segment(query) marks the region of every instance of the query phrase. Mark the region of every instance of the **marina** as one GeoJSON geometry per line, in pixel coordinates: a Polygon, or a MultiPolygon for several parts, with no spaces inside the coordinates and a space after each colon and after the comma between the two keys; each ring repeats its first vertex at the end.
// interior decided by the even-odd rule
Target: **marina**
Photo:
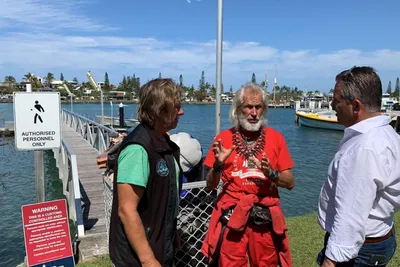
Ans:
{"type": "MultiPolygon", "coordinates": [[[[315,206],[320,187],[326,175],[327,166],[341,137],[340,133],[304,128],[293,125],[294,109],[270,109],[268,115],[268,122],[270,126],[282,132],[286,139],[295,164],[294,172],[297,186],[290,192],[281,191],[282,203],[285,215],[289,217],[306,214],[315,211],[315,206]],[[314,152],[304,156],[304,151],[311,147],[314,152]],[[314,145],[319,143],[324,144],[323,148],[314,145]],[[302,204],[301,206],[295,205],[299,200],[302,204]],[[317,159],[312,155],[318,155],[317,159]]],[[[63,158],[68,159],[67,163],[71,165],[71,155],[76,155],[78,180],[83,179],[82,200],[84,196],[83,192],[89,192],[90,209],[86,220],[84,214],[86,200],[81,202],[83,222],[92,224],[83,225],[85,237],[73,240],[78,241],[80,253],[84,253],[84,257],[94,253],[102,253],[102,246],[104,239],[101,233],[93,231],[104,228],[105,217],[97,212],[106,204],[101,205],[100,191],[94,192],[103,181],[102,172],[96,165],[96,155],[100,154],[97,147],[102,138],[97,138],[93,131],[83,131],[87,136],[71,140],[71,136],[81,135],[77,133],[65,132],[70,126],[63,126],[63,134],[71,150],[67,150],[63,143],[64,154],[63,158]],[[84,249],[85,242],[95,238],[99,248],[94,251],[84,249]],[[86,158],[82,158],[82,152],[89,152],[86,158]],[[75,150],[82,145],[82,151],[75,150]],[[88,238],[92,232],[94,236],[88,238]],[[69,157],[66,151],[70,151],[69,157]],[[96,147],[96,152],[92,147],[96,147]]],[[[22,167],[16,170],[11,164],[5,164],[5,171],[10,173],[1,180],[5,187],[0,208],[0,212],[9,214],[9,218],[0,217],[0,223],[9,229],[0,240],[15,240],[11,246],[0,245],[0,266],[13,266],[9,263],[17,264],[23,261],[24,253],[22,233],[20,227],[21,216],[19,210],[20,205],[34,201],[34,187],[32,153],[26,152],[13,152],[12,145],[1,156],[3,162],[7,162],[6,157],[22,167]],[[15,157],[21,158],[22,162],[15,161],[15,157]],[[23,169],[26,173],[20,174],[23,169]]],[[[184,105],[185,115],[181,117],[178,127],[170,133],[188,132],[201,143],[204,156],[210,146],[214,132],[215,120],[215,107],[211,105],[184,105]]],[[[67,188],[73,188],[72,184],[62,183],[64,172],[60,173],[55,160],[54,151],[50,151],[46,157],[45,179],[46,185],[46,200],[57,199],[65,195],[63,191],[67,188]]],[[[95,115],[100,113],[101,108],[100,104],[75,104],[73,108],[75,113],[82,117],[78,127],[71,127],[75,129],[90,129],[91,126],[84,128],[83,118],[87,119],[89,126],[99,122],[95,115]]],[[[231,127],[228,118],[230,105],[221,105],[221,129],[231,127]]],[[[1,104],[0,111],[6,120],[12,120],[12,104],[1,104]]],[[[136,105],[130,105],[124,109],[128,117],[135,117],[136,105]]],[[[63,114],[68,114],[70,105],[62,104],[63,114]]],[[[105,106],[104,114],[111,114],[110,106],[105,106]]],[[[114,106],[113,114],[118,114],[118,108],[114,106]]],[[[71,218],[76,224],[77,220],[73,215],[71,218]]],[[[68,174],[71,183],[73,177],[68,174]]],[[[104,143],[104,147],[108,146],[104,143]]]]}
{"type": "MultiPolygon", "coordinates": [[[[96,157],[108,147],[110,138],[116,135],[116,129],[100,126],[98,115],[102,105],[96,104],[74,104],[73,108],[74,112],[69,111],[70,105],[64,105],[62,112],[62,127],[63,145],[61,149],[51,151],[49,156],[53,158],[50,168],[54,170],[52,179],[62,182],[58,185],[61,195],[68,198],[70,203],[75,203],[70,211],[70,217],[76,230],[73,237],[75,251],[79,252],[81,260],[89,259],[95,255],[101,255],[107,252],[107,204],[110,200],[110,184],[106,182],[103,176],[104,169],[99,169],[96,163],[96,157]],[[76,171],[66,172],[66,169],[71,169],[76,171]],[[76,192],[70,188],[79,188],[76,192]]],[[[284,135],[296,166],[293,170],[297,184],[294,190],[290,192],[281,191],[282,203],[285,215],[289,217],[306,214],[315,211],[317,198],[320,186],[326,175],[326,169],[343,134],[339,131],[331,131],[294,125],[292,119],[295,114],[294,109],[275,109],[271,108],[268,113],[268,125],[278,130],[284,135]],[[292,204],[300,200],[303,205],[299,206],[292,204]],[[303,154],[308,149],[313,152],[303,154]]],[[[185,114],[181,119],[177,129],[170,133],[188,132],[200,141],[204,155],[211,145],[215,122],[215,107],[211,105],[184,105],[185,114]],[[208,117],[207,124],[203,119],[208,117]],[[197,114],[202,114],[201,119],[197,114]]],[[[221,129],[231,127],[228,118],[230,105],[222,105],[221,110],[221,129]]],[[[0,111],[8,115],[4,118],[9,121],[12,117],[12,104],[3,104],[9,107],[0,106],[0,111]]],[[[135,117],[136,104],[125,107],[124,113],[131,117],[135,117]]],[[[17,249],[18,253],[19,262],[23,262],[23,249],[17,249]]],[[[111,106],[105,106],[104,114],[111,114],[111,106]]],[[[13,188],[9,179],[3,181],[7,188],[13,188]]],[[[204,185],[195,184],[186,186],[200,188],[204,185]]],[[[117,115],[119,110],[114,106],[112,112],[117,115]]],[[[0,250],[0,255],[4,255],[6,247],[0,250]]],[[[19,236],[19,245],[23,242],[23,237],[19,236]]],[[[20,220],[17,212],[14,220],[20,220]]],[[[6,207],[0,205],[0,212],[6,207]]],[[[60,198],[59,194],[50,198],[60,198]]],[[[25,197],[23,201],[30,201],[25,197]]],[[[5,191],[6,197],[9,191],[5,191]]],[[[12,205],[18,205],[18,201],[12,205]]]]}

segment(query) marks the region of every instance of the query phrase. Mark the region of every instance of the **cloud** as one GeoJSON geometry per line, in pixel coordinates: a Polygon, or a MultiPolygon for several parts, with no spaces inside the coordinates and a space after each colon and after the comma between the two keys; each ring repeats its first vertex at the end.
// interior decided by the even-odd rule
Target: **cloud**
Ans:
{"type": "MultiPolygon", "coordinates": [[[[65,74],[82,78],[88,70],[103,75],[107,70],[113,82],[119,82],[124,74],[129,75],[135,73],[144,80],[156,77],[160,71],[165,76],[179,77],[182,73],[187,83],[197,85],[202,70],[204,70],[209,81],[214,83],[216,54],[215,40],[203,42],[189,41],[163,41],[153,38],[127,38],[109,35],[96,36],[64,35],[53,33],[16,33],[3,34],[0,40],[0,77],[11,74],[20,77],[29,72],[44,76],[48,72],[61,71],[65,74]],[[22,73],[14,74],[9,72],[17,69],[22,73]]],[[[329,90],[333,78],[339,71],[357,65],[370,65],[376,68],[380,73],[400,71],[400,51],[383,49],[374,51],[363,51],[356,49],[323,52],[316,50],[282,50],[256,42],[233,42],[225,41],[223,52],[223,76],[226,83],[238,86],[250,80],[252,72],[256,73],[259,81],[264,78],[264,73],[268,72],[269,81],[273,81],[274,65],[278,64],[278,81],[283,84],[294,83],[306,86],[321,83],[321,79],[329,80],[329,90]]]]}
{"type": "MultiPolygon", "coordinates": [[[[186,0],[187,3],[190,4],[193,2],[190,0],[186,0]]],[[[196,2],[200,2],[203,0],[193,0],[196,2]]]]}
{"type": "Polygon", "coordinates": [[[52,31],[56,31],[60,29],[67,29],[77,31],[95,31],[114,30],[115,28],[103,26],[95,22],[81,14],[83,7],[87,7],[91,3],[77,0],[71,0],[67,1],[61,0],[53,0],[49,1],[43,0],[2,0],[0,3],[0,28],[22,28],[25,30],[30,29],[52,31]]]}

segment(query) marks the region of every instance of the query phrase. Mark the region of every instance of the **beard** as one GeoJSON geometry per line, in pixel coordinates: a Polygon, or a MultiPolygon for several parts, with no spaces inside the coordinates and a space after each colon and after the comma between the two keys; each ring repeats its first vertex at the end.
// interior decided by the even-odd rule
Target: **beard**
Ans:
{"type": "MultiPolygon", "coordinates": [[[[242,114],[240,114],[238,120],[239,118],[239,125],[244,129],[248,131],[253,132],[259,131],[262,126],[266,126],[267,125],[267,121],[264,115],[262,115],[256,118],[259,121],[256,123],[251,123],[247,120],[249,119],[242,114]]],[[[254,119],[252,116],[251,119],[254,119]]]]}

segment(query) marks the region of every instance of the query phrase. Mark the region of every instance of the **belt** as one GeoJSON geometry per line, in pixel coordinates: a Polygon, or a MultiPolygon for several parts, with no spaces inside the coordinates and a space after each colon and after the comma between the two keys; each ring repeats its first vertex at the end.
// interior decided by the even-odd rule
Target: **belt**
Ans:
{"type": "Polygon", "coordinates": [[[390,231],[385,235],[381,237],[366,237],[365,240],[364,244],[365,243],[376,243],[381,242],[386,240],[393,235],[393,232],[391,228],[390,231]]]}

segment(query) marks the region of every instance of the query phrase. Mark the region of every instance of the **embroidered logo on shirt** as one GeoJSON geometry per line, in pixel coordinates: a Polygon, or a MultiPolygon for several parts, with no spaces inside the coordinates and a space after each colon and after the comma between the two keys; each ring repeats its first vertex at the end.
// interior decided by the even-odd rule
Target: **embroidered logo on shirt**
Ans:
{"type": "Polygon", "coordinates": [[[169,170],[167,166],[166,161],[163,159],[159,159],[157,163],[156,170],[158,174],[159,175],[163,177],[167,176],[169,174],[169,170]]]}

